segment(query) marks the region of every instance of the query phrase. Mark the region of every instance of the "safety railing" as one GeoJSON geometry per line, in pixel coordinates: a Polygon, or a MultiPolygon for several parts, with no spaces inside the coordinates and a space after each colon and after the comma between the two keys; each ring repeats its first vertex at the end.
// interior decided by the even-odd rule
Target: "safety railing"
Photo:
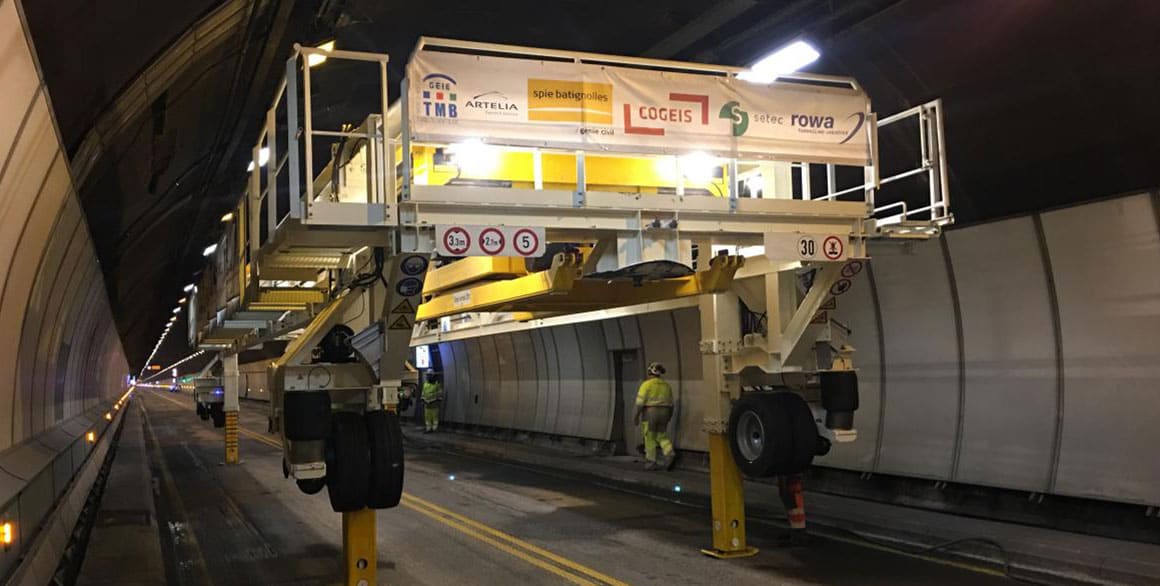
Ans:
{"type": "MultiPolygon", "coordinates": [[[[874,148],[878,149],[878,132],[912,120],[917,123],[918,161],[908,168],[896,171],[885,177],[878,177],[879,169],[867,169],[864,183],[838,190],[834,165],[825,165],[826,192],[815,197],[811,190],[813,179],[809,163],[800,167],[801,191],[805,200],[830,200],[853,194],[860,194],[870,205],[879,229],[889,230],[906,222],[922,222],[935,229],[954,221],[950,209],[942,101],[937,99],[884,118],[878,121],[873,142],[874,148]],[[926,185],[925,197],[917,197],[914,190],[896,192],[897,201],[883,201],[882,192],[885,187],[909,179],[923,179],[926,185]]],[[[922,226],[910,226],[911,230],[922,226]]]]}

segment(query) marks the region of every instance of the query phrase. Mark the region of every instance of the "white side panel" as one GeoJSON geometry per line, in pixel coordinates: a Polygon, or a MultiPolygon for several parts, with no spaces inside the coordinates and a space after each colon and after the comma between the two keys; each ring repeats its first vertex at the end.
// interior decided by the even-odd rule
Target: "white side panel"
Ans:
{"type": "Polygon", "coordinates": [[[671,312],[676,328],[680,367],[679,384],[674,389],[676,404],[673,422],[670,427],[670,432],[678,449],[708,451],[708,436],[701,429],[712,398],[709,394],[711,390],[702,379],[702,366],[699,348],[700,336],[700,316],[698,308],[685,308],[671,312]]]}
{"type": "Polygon", "coordinates": [[[950,478],[958,414],[958,347],[949,285],[939,241],[928,241],[903,244],[890,243],[874,249],[874,268],[882,314],[885,344],[886,385],[884,399],[884,424],[879,472],[943,479],[950,478]]]}
{"type": "Polygon", "coordinates": [[[500,400],[497,408],[498,421],[495,425],[505,428],[515,428],[519,406],[519,396],[517,366],[517,356],[514,348],[511,334],[504,334],[494,337],[499,375],[499,392],[500,400]]]}
{"type": "Polygon", "coordinates": [[[1055,432],[1057,387],[1054,326],[1043,262],[1032,218],[1022,217],[946,233],[956,278],[962,315],[966,390],[957,481],[1042,492],[1048,489],[1055,432]]]}
{"type": "Polygon", "coordinates": [[[574,326],[569,325],[551,328],[559,361],[559,403],[556,424],[553,429],[554,433],[571,436],[580,436],[582,431],[581,420],[584,396],[584,375],[577,335],[574,326]]]}
{"type": "Polygon", "coordinates": [[[587,322],[574,325],[579,341],[579,356],[583,369],[583,396],[580,437],[604,440],[610,439],[613,405],[614,386],[610,372],[610,359],[601,325],[597,322],[587,322]]]}
{"type": "Polygon", "coordinates": [[[528,431],[535,429],[536,416],[538,411],[538,367],[537,363],[541,360],[540,353],[533,344],[532,339],[533,333],[526,331],[512,333],[512,349],[515,359],[514,367],[516,372],[517,382],[517,399],[515,415],[513,426],[517,429],[528,431]]]}
{"type": "Polygon", "coordinates": [[[1065,382],[1064,413],[1059,464],[1055,488],[1059,493],[1160,505],[1160,461],[1155,450],[1160,441],[1160,360],[1156,354],[1160,328],[1160,244],[1153,205],[1146,194],[1044,213],[1043,222],[1059,297],[1065,382]]]}

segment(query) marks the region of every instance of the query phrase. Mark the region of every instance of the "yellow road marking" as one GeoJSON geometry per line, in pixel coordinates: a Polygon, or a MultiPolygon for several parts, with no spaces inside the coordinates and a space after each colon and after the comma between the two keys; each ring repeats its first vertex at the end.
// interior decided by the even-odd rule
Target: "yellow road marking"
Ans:
{"type": "Polygon", "coordinates": [[[604,583],[615,586],[628,586],[628,584],[606,575],[530,543],[474,520],[463,516],[425,500],[410,494],[403,494],[404,500],[423,506],[453,519],[463,524],[511,543],[568,568],[604,583]]]}
{"type": "Polygon", "coordinates": [[[585,586],[598,586],[598,584],[574,575],[558,567],[480,532],[463,525],[414,503],[409,500],[403,500],[403,506],[424,515],[449,527],[512,555],[530,564],[550,572],[563,578],[574,584],[585,586]]]}

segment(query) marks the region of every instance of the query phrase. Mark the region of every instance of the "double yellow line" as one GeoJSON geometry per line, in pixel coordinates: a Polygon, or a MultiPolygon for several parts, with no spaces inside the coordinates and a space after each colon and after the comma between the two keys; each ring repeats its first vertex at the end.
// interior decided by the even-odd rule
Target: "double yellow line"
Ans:
{"type": "Polygon", "coordinates": [[[583,586],[629,586],[623,582],[580,564],[547,550],[410,494],[404,494],[401,505],[409,509],[415,511],[449,527],[560,577],[571,583],[583,586]]]}
{"type": "MultiPolygon", "coordinates": [[[[402,498],[401,506],[423,515],[448,527],[511,555],[527,563],[556,575],[573,584],[581,586],[628,586],[628,584],[482,523],[405,492],[402,498]]],[[[278,449],[283,448],[279,442],[267,436],[239,426],[238,431],[246,436],[278,449]]],[[[157,396],[175,404],[186,407],[179,402],[163,395],[157,396]]]]}

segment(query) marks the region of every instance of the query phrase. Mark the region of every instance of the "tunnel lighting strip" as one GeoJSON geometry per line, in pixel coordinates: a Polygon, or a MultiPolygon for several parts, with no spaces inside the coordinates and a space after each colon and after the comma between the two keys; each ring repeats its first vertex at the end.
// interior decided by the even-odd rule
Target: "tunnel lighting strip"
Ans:
{"type": "Polygon", "coordinates": [[[143,382],[147,382],[165,373],[169,372],[174,368],[186,362],[204,354],[205,354],[206,350],[199,350],[162,369],[157,373],[144,379],[143,382]]]}

